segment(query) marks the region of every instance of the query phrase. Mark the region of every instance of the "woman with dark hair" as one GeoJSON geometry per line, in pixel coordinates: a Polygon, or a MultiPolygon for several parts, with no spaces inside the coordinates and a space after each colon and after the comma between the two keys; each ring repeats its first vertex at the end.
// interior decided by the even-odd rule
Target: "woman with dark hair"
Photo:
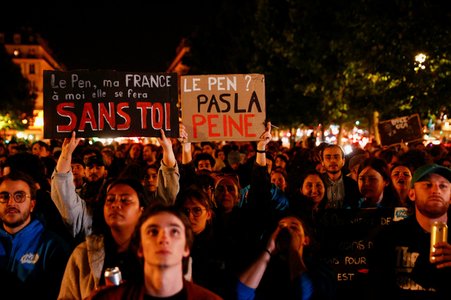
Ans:
{"type": "Polygon", "coordinates": [[[372,157],[362,162],[359,167],[358,174],[358,182],[359,190],[363,197],[354,203],[345,208],[374,208],[391,207],[396,203],[398,203],[398,195],[393,186],[392,181],[387,163],[382,159],[372,157]]]}
{"type": "Polygon", "coordinates": [[[92,291],[105,283],[104,273],[107,268],[120,267],[123,280],[132,280],[141,268],[140,264],[129,249],[130,240],[140,216],[149,203],[148,196],[142,184],[138,181],[128,178],[105,182],[100,193],[93,212],[92,223],[93,234],[87,237],[85,242],[81,243],[74,251],[69,259],[63,279],[60,292],[59,299],[84,299],[89,296],[92,291]]]}
{"type": "Polygon", "coordinates": [[[306,197],[308,201],[305,205],[311,210],[315,210],[319,208],[327,208],[327,199],[325,191],[326,191],[325,186],[326,186],[321,173],[315,170],[310,170],[302,174],[300,182],[301,187],[300,192],[306,197]]]}
{"type": "Polygon", "coordinates": [[[395,163],[391,170],[391,177],[394,188],[397,192],[399,201],[395,204],[396,206],[407,207],[407,204],[410,200],[408,196],[408,191],[409,191],[413,174],[412,170],[410,169],[408,165],[397,163],[395,163]]]}
{"type": "Polygon", "coordinates": [[[277,228],[268,240],[266,247],[252,264],[239,274],[234,286],[235,296],[231,299],[333,299],[336,288],[334,271],[316,259],[309,250],[313,236],[309,228],[303,220],[298,215],[288,215],[280,220],[277,228]]]}
{"type": "Polygon", "coordinates": [[[127,165],[135,163],[141,164],[141,165],[145,166],[146,163],[143,161],[143,157],[142,152],[143,154],[143,148],[142,144],[138,143],[132,143],[129,147],[125,155],[125,161],[127,165]]]}
{"type": "Polygon", "coordinates": [[[328,208],[328,202],[326,192],[325,183],[320,173],[314,169],[311,169],[301,174],[300,180],[298,185],[300,188],[294,196],[290,197],[289,207],[289,211],[298,215],[302,216],[302,217],[306,223],[307,221],[310,227],[315,227],[315,218],[317,210],[328,208]]]}
{"type": "Polygon", "coordinates": [[[201,190],[195,187],[190,187],[179,194],[176,201],[176,205],[188,216],[195,235],[193,246],[191,250],[192,264],[192,274],[193,282],[210,290],[221,296],[225,297],[226,290],[224,283],[227,277],[236,272],[235,266],[237,262],[236,255],[238,252],[238,248],[233,240],[222,234],[215,233],[213,229],[213,224],[214,215],[212,202],[209,196],[201,190]]]}

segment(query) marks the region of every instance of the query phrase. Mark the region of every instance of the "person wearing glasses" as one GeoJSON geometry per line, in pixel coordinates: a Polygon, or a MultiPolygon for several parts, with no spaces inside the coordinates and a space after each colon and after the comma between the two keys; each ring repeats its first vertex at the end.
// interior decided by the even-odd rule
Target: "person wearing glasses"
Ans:
{"type": "Polygon", "coordinates": [[[210,290],[226,299],[226,291],[224,283],[227,277],[234,273],[237,260],[235,256],[239,253],[238,248],[234,241],[226,236],[214,231],[213,226],[214,213],[211,199],[206,193],[197,187],[190,187],[177,196],[176,204],[188,217],[194,232],[194,243],[190,255],[192,259],[192,278],[193,282],[201,286],[210,290]]]}
{"type": "Polygon", "coordinates": [[[36,203],[36,184],[30,175],[14,170],[4,177],[0,178],[0,217],[1,221],[0,228],[0,269],[4,272],[11,272],[6,282],[2,281],[3,288],[1,294],[2,299],[12,299],[10,291],[16,300],[21,293],[29,291],[35,298],[56,299],[59,292],[66,263],[71,253],[71,248],[62,238],[45,228],[45,221],[42,215],[33,213],[36,203]],[[15,289],[7,283],[16,278],[24,284],[23,288],[15,289]]]}

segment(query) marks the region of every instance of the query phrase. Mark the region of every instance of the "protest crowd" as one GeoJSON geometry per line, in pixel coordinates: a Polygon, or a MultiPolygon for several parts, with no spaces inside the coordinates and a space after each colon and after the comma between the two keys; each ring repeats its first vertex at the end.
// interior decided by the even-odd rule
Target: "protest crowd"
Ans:
{"type": "Polygon", "coordinates": [[[425,299],[442,296],[450,298],[451,262],[451,246],[448,240],[436,242],[430,255],[430,237],[434,222],[447,222],[451,193],[451,154],[444,146],[426,146],[421,142],[385,147],[370,142],[364,150],[356,145],[348,155],[336,144],[316,143],[314,135],[288,149],[272,138],[270,122],[258,142],[191,142],[182,123],[178,139],[165,137],[163,129],[156,145],[135,143],[104,145],[100,142],[89,144],[73,132],[70,138],[36,142],[29,146],[12,142],[0,144],[1,173],[0,184],[0,265],[2,288],[0,299],[23,299],[31,297],[46,299],[334,299],[342,298],[387,299],[398,297],[405,299],[425,299]],[[405,208],[406,217],[384,227],[374,238],[365,265],[366,273],[357,296],[353,290],[343,290],[332,264],[325,260],[318,227],[320,212],[391,209],[405,208]],[[120,285],[112,285],[105,271],[117,267],[121,273],[120,285]]]}

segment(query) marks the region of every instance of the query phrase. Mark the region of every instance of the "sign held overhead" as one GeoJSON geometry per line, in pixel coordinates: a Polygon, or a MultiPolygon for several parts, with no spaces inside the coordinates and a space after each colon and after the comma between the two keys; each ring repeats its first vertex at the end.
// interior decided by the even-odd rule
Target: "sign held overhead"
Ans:
{"type": "Polygon", "coordinates": [[[48,139],[69,137],[71,131],[76,131],[78,137],[127,137],[131,136],[144,137],[159,137],[161,128],[167,137],[177,138],[179,134],[179,111],[177,107],[178,98],[177,73],[158,73],[154,74],[144,73],[106,71],[73,71],[69,72],[53,71],[44,71],[44,138],[48,139]]]}
{"type": "Polygon", "coordinates": [[[264,76],[260,74],[234,74],[230,75],[181,76],[181,83],[182,121],[186,128],[190,142],[209,141],[246,141],[259,140],[265,129],[266,110],[264,76]]]}

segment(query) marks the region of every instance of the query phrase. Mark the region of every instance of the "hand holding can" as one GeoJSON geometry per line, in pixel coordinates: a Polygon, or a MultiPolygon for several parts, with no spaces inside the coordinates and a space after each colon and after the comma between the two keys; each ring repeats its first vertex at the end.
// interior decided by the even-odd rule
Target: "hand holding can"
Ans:
{"type": "Polygon", "coordinates": [[[105,277],[105,284],[108,285],[116,285],[116,286],[120,284],[122,280],[121,272],[118,266],[113,268],[107,268],[104,275],[105,277]]]}
{"type": "Polygon", "coordinates": [[[442,222],[435,222],[432,226],[431,230],[431,234],[430,255],[430,262],[432,263],[436,263],[437,261],[437,257],[436,248],[434,247],[437,243],[446,242],[448,241],[448,227],[446,223],[442,222]]]}

